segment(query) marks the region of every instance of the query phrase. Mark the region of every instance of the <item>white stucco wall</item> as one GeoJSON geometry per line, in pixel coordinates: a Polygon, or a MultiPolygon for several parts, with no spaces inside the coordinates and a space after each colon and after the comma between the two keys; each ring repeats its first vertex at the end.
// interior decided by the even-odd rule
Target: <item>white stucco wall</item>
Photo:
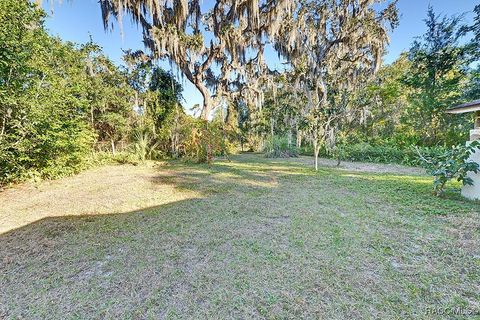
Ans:
{"type": "MultiPolygon", "coordinates": [[[[473,182],[473,185],[466,185],[462,187],[462,189],[461,194],[465,197],[472,200],[476,199],[480,199],[480,172],[478,173],[469,172],[468,177],[472,178],[473,182]]],[[[477,149],[474,153],[470,156],[469,161],[473,161],[480,164],[480,150],[477,149]]],[[[472,142],[468,141],[467,145],[472,142]]]]}

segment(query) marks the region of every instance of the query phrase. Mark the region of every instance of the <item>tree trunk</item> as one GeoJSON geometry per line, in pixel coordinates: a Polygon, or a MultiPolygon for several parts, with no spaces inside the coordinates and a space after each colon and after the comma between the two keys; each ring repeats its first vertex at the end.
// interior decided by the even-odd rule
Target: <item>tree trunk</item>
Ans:
{"type": "Polygon", "coordinates": [[[270,120],[271,134],[272,142],[273,144],[274,132],[274,120],[272,117],[270,120]]]}
{"type": "Polygon", "coordinates": [[[298,131],[297,129],[296,142],[296,146],[297,148],[301,148],[302,140],[302,135],[301,131],[298,131]]]}
{"type": "Polygon", "coordinates": [[[136,111],[138,112],[139,104],[139,100],[138,93],[135,89],[135,97],[134,99],[135,103],[134,101],[136,111]]]}
{"type": "Polygon", "coordinates": [[[114,155],[116,154],[115,143],[114,139],[111,139],[111,143],[112,153],[114,155]]]}
{"type": "Polygon", "coordinates": [[[236,115],[234,105],[231,103],[230,102],[227,106],[227,111],[225,119],[225,123],[227,126],[227,128],[234,128],[235,126],[236,115]]]}
{"type": "Polygon", "coordinates": [[[289,127],[288,132],[288,146],[291,147],[292,143],[292,131],[291,127],[289,127]]]}
{"type": "Polygon", "coordinates": [[[201,113],[201,119],[208,121],[210,114],[212,110],[211,99],[211,95],[208,89],[200,80],[195,80],[194,84],[198,90],[199,90],[202,95],[203,99],[203,107],[201,113]]]}
{"type": "MultiPolygon", "coordinates": [[[[324,109],[322,108],[326,105],[327,99],[327,87],[325,83],[321,77],[319,80],[318,78],[318,83],[321,94],[321,98],[319,98],[319,101],[316,109],[319,110],[324,109]]],[[[320,148],[319,139],[319,131],[318,133],[319,128],[318,119],[317,119],[315,124],[314,131],[314,148],[315,166],[315,170],[318,171],[318,156],[320,148]]],[[[318,93],[317,96],[318,98],[318,93]]]]}
{"type": "Polygon", "coordinates": [[[176,158],[176,151],[175,153],[176,147],[176,132],[174,131],[171,136],[171,151],[173,158],[176,158]]]}
{"type": "Polygon", "coordinates": [[[319,151],[320,147],[318,141],[318,129],[316,128],[314,129],[313,138],[314,156],[314,167],[317,172],[318,170],[318,159],[319,151]]]}
{"type": "Polygon", "coordinates": [[[222,155],[228,159],[227,150],[226,151],[227,141],[227,137],[225,127],[225,123],[228,116],[228,109],[227,112],[227,117],[224,116],[224,109],[222,105],[221,109],[222,125],[222,155]]]}
{"type": "Polygon", "coordinates": [[[172,156],[175,158],[179,157],[178,156],[178,139],[179,141],[178,134],[178,123],[179,117],[178,104],[175,104],[175,118],[172,136],[171,144],[171,148],[172,156]]]}
{"type": "Polygon", "coordinates": [[[314,150],[314,167],[317,172],[318,170],[318,156],[319,152],[318,141],[314,140],[313,144],[314,150]]]}
{"type": "Polygon", "coordinates": [[[5,114],[3,118],[2,126],[2,130],[0,132],[0,139],[2,139],[4,134],[5,134],[6,122],[7,115],[5,114]]]}
{"type": "Polygon", "coordinates": [[[298,119],[295,121],[295,125],[296,143],[296,147],[299,148],[301,147],[302,137],[301,131],[299,130],[298,119]]]}

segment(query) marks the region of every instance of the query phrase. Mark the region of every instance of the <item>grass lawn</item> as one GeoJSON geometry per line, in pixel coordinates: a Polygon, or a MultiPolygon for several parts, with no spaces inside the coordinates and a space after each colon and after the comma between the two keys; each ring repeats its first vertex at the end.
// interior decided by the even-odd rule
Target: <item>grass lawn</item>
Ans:
{"type": "Polygon", "coordinates": [[[0,237],[0,318],[110,319],[243,318],[405,319],[412,318],[451,318],[453,315],[438,315],[435,308],[455,308],[480,315],[480,204],[464,200],[451,192],[444,200],[431,196],[431,178],[420,175],[353,171],[325,168],[316,173],[300,160],[270,160],[258,155],[238,155],[229,161],[218,161],[212,167],[171,162],[157,167],[116,166],[34,188],[0,193],[0,218],[5,227],[0,237]]]}

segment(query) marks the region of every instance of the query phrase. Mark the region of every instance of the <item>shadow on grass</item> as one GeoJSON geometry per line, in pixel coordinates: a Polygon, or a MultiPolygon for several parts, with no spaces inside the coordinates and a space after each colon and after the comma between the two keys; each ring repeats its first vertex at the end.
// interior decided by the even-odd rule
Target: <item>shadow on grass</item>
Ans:
{"type": "MultiPolygon", "coordinates": [[[[274,175],[257,162],[232,167],[229,163],[217,163],[210,167],[206,165],[189,165],[179,162],[172,163],[151,180],[155,184],[171,184],[180,192],[189,190],[198,193],[198,197],[122,213],[50,217],[45,218],[0,235],[0,318],[60,318],[64,317],[109,318],[143,318],[150,312],[157,317],[168,317],[168,313],[190,315],[199,305],[212,303],[222,291],[215,291],[219,275],[224,278],[222,286],[231,289],[234,285],[225,272],[230,259],[250,259],[248,251],[246,257],[232,253],[229,247],[233,241],[241,248],[258,250],[255,241],[275,232],[275,227],[289,222],[289,215],[266,210],[254,200],[279,187],[287,180],[278,181],[277,176],[289,174],[289,166],[278,166],[274,175]]],[[[264,254],[270,259],[270,250],[264,254]]],[[[213,313],[215,308],[207,306],[213,313]]]]}
{"type": "Polygon", "coordinates": [[[235,214],[229,207],[212,216],[210,204],[202,199],[191,199],[131,212],[103,215],[48,217],[0,235],[0,319],[21,318],[108,318],[132,318],[145,317],[147,309],[153,309],[158,317],[166,310],[157,304],[165,303],[171,309],[181,308],[177,303],[186,303],[181,296],[182,292],[193,289],[188,279],[191,273],[200,274],[195,271],[209,254],[208,250],[215,246],[216,241],[223,241],[222,237],[236,237],[235,232],[225,222],[228,216],[235,214]],[[205,231],[216,235],[218,239],[201,236],[205,231]],[[178,301],[169,300],[169,296],[176,297],[178,301]],[[152,299],[157,305],[148,305],[152,299]]]}

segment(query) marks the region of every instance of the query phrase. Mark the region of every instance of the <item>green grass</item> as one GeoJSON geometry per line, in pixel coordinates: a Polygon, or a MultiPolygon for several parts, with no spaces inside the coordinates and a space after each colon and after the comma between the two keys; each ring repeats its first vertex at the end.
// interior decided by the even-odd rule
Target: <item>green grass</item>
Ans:
{"type": "Polygon", "coordinates": [[[138,211],[106,215],[47,218],[0,235],[0,317],[7,318],[135,319],[218,318],[261,318],[276,319],[323,318],[327,319],[364,318],[380,319],[452,318],[452,315],[427,314],[436,308],[460,308],[480,315],[480,204],[463,199],[452,190],[444,199],[431,196],[431,178],[422,176],[363,173],[326,169],[316,172],[304,165],[291,161],[266,159],[259,155],[242,155],[233,158],[232,162],[218,161],[212,167],[171,162],[167,168],[175,174],[166,176],[159,169],[159,178],[152,183],[173,185],[179,193],[194,191],[201,196],[138,211]]]}

